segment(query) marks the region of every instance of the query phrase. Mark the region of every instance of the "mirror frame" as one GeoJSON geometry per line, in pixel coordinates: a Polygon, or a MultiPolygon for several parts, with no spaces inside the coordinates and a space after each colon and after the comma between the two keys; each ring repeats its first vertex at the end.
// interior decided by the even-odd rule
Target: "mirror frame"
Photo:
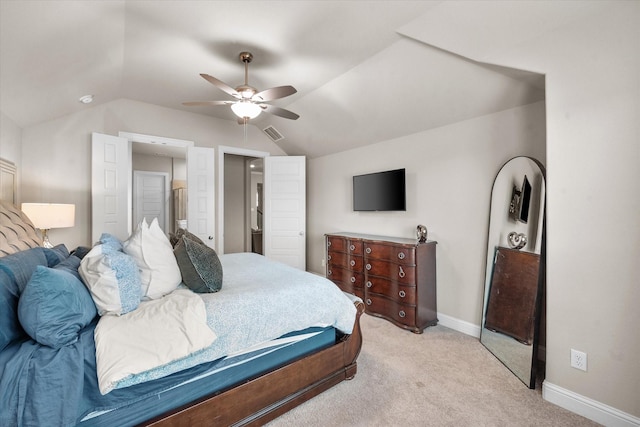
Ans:
{"type": "MultiPolygon", "coordinates": [[[[544,165],[536,159],[528,156],[517,156],[510,159],[501,166],[492,185],[487,234],[487,245],[485,274],[484,278],[485,282],[483,299],[480,338],[481,343],[520,380],[531,389],[535,388],[537,374],[539,338],[540,333],[544,291],[546,283],[546,171],[544,165]],[[539,253],[535,249],[537,242],[535,242],[533,251],[525,251],[539,254],[539,261],[533,318],[533,337],[531,345],[530,360],[523,360],[523,364],[529,365],[529,372],[524,371],[516,366],[512,359],[501,353],[497,347],[492,348],[485,334],[490,331],[485,328],[486,317],[494,270],[496,250],[500,247],[508,248],[506,244],[501,244],[501,238],[496,239],[492,230],[492,220],[494,220],[494,193],[498,179],[509,163],[517,159],[525,159],[533,163],[540,171],[544,187],[540,187],[537,192],[538,196],[538,203],[537,226],[540,230],[540,240],[539,253]],[[539,194],[542,188],[544,188],[544,195],[539,194]],[[543,203],[542,208],[539,203],[543,203]]],[[[515,338],[507,337],[514,342],[518,342],[515,338]]],[[[503,208],[508,211],[508,205],[503,208]]]]}

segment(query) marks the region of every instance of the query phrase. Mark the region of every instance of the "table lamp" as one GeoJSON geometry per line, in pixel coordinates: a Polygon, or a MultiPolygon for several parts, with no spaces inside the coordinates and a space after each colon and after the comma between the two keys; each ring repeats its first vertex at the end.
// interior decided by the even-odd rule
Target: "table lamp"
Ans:
{"type": "Polygon", "coordinates": [[[75,204],[69,204],[33,203],[23,203],[21,207],[26,216],[29,218],[35,227],[41,230],[43,238],[43,247],[49,248],[53,247],[48,238],[48,230],[55,228],[62,228],[74,226],[75,214],[75,204]]]}

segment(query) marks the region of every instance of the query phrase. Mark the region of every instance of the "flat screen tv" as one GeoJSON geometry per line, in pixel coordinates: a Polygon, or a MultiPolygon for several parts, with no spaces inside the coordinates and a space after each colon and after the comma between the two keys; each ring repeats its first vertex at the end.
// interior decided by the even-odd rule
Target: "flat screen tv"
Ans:
{"type": "Polygon", "coordinates": [[[355,176],[353,178],[353,211],[406,211],[406,204],[405,168],[355,176]]]}

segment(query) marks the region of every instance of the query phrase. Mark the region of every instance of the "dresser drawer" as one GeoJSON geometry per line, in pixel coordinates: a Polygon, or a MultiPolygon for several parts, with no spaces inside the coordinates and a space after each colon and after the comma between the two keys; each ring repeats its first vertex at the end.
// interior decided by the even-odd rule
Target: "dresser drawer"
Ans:
{"type": "Polygon", "coordinates": [[[363,244],[361,240],[357,239],[351,239],[338,236],[327,236],[327,249],[331,251],[350,253],[356,255],[363,255],[363,244]]]}
{"type": "Polygon", "coordinates": [[[407,326],[415,326],[415,307],[401,304],[390,300],[384,297],[373,294],[367,294],[365,297],[365,310],[370,314],[377,314],[407,326]]]}
{"type": "Polygon", "coordinates": [[[337,283],[340,282],[344,283],[349,284],[358,288],[363,288],[364,278],[362,272],[353,271],[346,269],[330,265],[327,271],[327,278],[337,283]]]}
{"type": "Polygon", "coordinates": [[[349,282],[337,281],[333,281],[333,283],[337,286],[344,292],[352,294],[357,296],[363,300],[364,300],[364,292],[363,288],[354,286],[355,285],[349,282]]]}
{"type": "Polygon", "coordinates": [[[360,255],[354,255],[346,253],[340,252],[336,252],[332,250],[327,253],[327,262],[329,266],[335,266],[358,271],[362,271],[363,267],[363,257],[360,255]]]}
{"type": "Polygon", "coordinates": [[[372,275],[387,278],[391,281],[401,283],[412,285],[415,285],[415,266],[403,265],[387,261],[376,260],[368,258],[365,261],[365,271],[368,276],[372,275]]]}
{"type": "Polygon", "coordinates": [[[417,291],[415,286],[410,286],[405,284],[401,284],[387,279],[373,276],[368,276],[365,281],[365,293],[374,293],[386,296],[390,299],[403,304],[415,305],[417,300],[416,295],[417,291]]]}
{"type": "Polygon", "coordinates": [[[415,248],[411,247],[406,247],[395,245],[393,246],[384,244],[368,242],[364,242],[364,252],[368,259],[373,259],[386,260],[406,265],[415,265],[415,248]]]}

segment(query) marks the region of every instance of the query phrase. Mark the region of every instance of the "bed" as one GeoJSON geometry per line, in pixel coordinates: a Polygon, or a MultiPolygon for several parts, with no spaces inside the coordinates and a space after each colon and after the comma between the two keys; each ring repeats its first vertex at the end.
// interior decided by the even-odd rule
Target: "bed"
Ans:
{"type": "MultiPolygon", "coordinates": [[[[335,285],[324,278],[275,263],[257,254],[232,254],[219,257],[224,277],[219,292],[196,293],[184,285],[121,316],[87,315],[73,333],[64,336],[65,345],[58,345],[59,335],[48,341],[53,322],[34,327],[29,319],[51,291],[38,294],[31,290],[41,277],[69,277],[67,271],[83,280],[82,266],[95,248],[77,248],[70,253],[64,245],[49,249],[39,247],[40,238],[28,219],[13,205],[0,201],[0,305],[0,425],[78,425],[83,426],[130,425],[163,426],[198,425],[262,425],[344,380],[353,378],[357,369],[356,361],[362,342],[359,319],[364,307],[359,299],[335,291],[335,285]],[[106,365],[99,349],[131,345],[131,341],[119,344],[105,339],[113,335],[110,320],[134,333],[135,323],[125,323],[137,312],[144,321],[147,311],[168,303],[183,305],[193,303],[205,311],[206,328],[187,340],[187,346],[197,346],[185,356],[161,361],[158,365],[105,380],[106,365]],[[309,301],[326,297],[316,294],[329,285],[334,288],[324,292],[331,299],[319,309],[306,308],[309,301]],[[287,303],[279,307],[275,301],[280,292],[285,292],[287,303]],[[291,282],[283,288],[272,286],[275,282],[291,282]],[[297,312],[310,319],[296,320],[297,312]],[[268,317],[270,311],[279,313],[277,317],[268,317]]],[[[180,347],[180,337],[143,344],[143,348],[153,346],[170,344],[169,353],[180,347]]],[[[173,336],[170,320],[159,323],[166,336],[173,336]]],[[[119,353],[137,359],[133,350],[119,353]]]]}

